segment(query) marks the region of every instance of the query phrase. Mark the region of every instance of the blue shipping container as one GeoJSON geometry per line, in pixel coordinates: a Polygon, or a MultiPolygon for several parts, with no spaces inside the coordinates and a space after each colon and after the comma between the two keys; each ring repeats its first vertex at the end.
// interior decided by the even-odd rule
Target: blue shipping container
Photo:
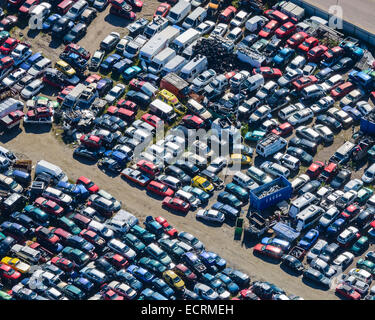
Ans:
{"type": "Polygon", "coordinates": [[[291,199],[292,193],[292,189],[291,184],[285,177],[281,176],[269,183],[262,185],[255,189],[250,191],[250,208],[254,209],[258,211],[266,209],[273,206],[282,201],[291,199]],[[258,197],[262,192],[269,189],[276,185],[282,186],[280,189],[262,198],[258,197]]]}

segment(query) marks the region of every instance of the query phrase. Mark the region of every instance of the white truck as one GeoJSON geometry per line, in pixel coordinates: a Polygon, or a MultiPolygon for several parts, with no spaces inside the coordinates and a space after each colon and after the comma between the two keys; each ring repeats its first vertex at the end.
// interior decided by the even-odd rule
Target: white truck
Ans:
{"type": "Polygon", "coordinates": [[[237,50],[236,54],[238,59],[243,62],[246,63],[250,64],[252,67],[257,68],[261,67],[265,62],[267,57],[263,55],[250,49],[239,47],[237,50]]]}

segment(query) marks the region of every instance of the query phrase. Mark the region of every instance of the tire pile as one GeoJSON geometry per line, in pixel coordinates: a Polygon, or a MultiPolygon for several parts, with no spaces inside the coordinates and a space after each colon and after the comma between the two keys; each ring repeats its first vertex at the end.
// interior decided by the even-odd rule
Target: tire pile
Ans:
{"type": "Polygon", "coordinates": [[[227,72],[236,69],[237,63],[236,57],[232,51],[228,52],[227,48],[224,47],[222,42],[217,39],[209,38],[203,38],[197,42],[193,49],[193,55],[203,55],[207,57],[208,63],[208,68],[215,70],[218,74],[227,72]]]}

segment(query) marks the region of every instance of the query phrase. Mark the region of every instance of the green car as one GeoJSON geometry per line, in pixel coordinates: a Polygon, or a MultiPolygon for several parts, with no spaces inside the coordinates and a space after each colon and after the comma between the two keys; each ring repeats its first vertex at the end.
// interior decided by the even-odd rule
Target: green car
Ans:
{"type": "Polygon", "coordinates": [[[248,142],[257,142],[263,138],[266,134],[266,132],[258,130],[253,130],[255,131],[250,131],[246,133],[245,137],[245,141],[248,142]]]}
{"type": "Polygon", "coordinates": [[[6,40],[10,35],[11,34],[7,31],[1,31],[0,34],[0,43],[2,43],[6,41],[6,40]]]}
{"type": "Polygon", "coordinates": [[[226,191],[233,194],[239,199],[244,202],[247,202],[249,198],[249,193],[247,190],[232,182],[226,185],[225,190],[226,191]]]}
{"type": "Polygon", "coordinates": [[[134,235],[130,233],[127,233],[123,238],[124,242],[135,251],[137,252],[135,253],[142,253],[144,250],[146,246],[143,242],[142,242],[134,235]]]}
{"type": "Polygon", "coordinates": [[[207,203],[210,197],[210,195],[201,189],[196,187],[188,186],[184,186],[182,189],[183,191],[192,193],[192,194],[196,197],[203,203],[207,203]]]}
{"type": "Polygon", "coordinates": [[[352,252],[356,255],[358,255],[366,249],[367,249],[369,245],[369,241],[368,237],[364,236],[361,236],[353,245],[351,249],[352,252]]]}
{"type": "Polygon", "coordinates": [[[140,266],[152,272],[161,274],[168,269],[167,268],[167,267],[158,261],[147,257],[142,257],[139,261],[139,266],[140,266]]]}
{"type": "Polygon", "coordinates": [[[251,46],[251,50],[252,49],[256,51],[260,51],[259,52],[263,50],[267,45],[269,42],[269,41],[265,39],[261,39],[257,41],[251,46]]]}
{"type": "Polygon", "coordinates": [[[35,96],[31,99],[34,101],[37,100],[37,103],[44,106],[47,101],[48,103],[48,105],[55,109],[59,108],[60,104],[56,101],[51,100],[46,97],[42,96],[35,96]]]}
{"type": "Polygon", "coordinates": [[[36,220],[44,226],[47,227],[49,224],[49,215],[39,208],[36,207],[32,205],[27,205],[24,209],[24,213],[30,217],[36,220]]]}
{"type": "Polygon", "coordinates": [[[168,267],[172,264],[172,260],[169,256],[165,251],[155,244],[149,244],[146,248],[145,250],[147,253],[149,255],[164,265],[168,267]]]}
{"type": "Polygon", "coordinates": [[[371,273],[371,274],[375,274],[375,263],[371,262],[371,261],[360,258],[357,262],[356,267],[367,271],[371,273]]]}
{"type": "Polygon", "coordinates": [[[75,235],[78,235],[81,231],[81,229],[71,220],[66,217],[62,217],[58,219],[58,223],[62,226],[62,228],[66,229],[71,233],[75,235]]]}
{"type": "Polygon", "coordinates": [[[0,300],[13,300],[13,297],[4,291],[1,291],[0,289],[0,300]]]}
{"type": "Polygon", "coordinates": [[[227,204],[238,209],[243,205],[243,202],[238,199],[237,197],[230,193],[226,191],[223,191],[219,193],[217,200],[222,203],[227,204]]]}
{"type": "Polygon", "coordinates": [[[175,257],[179,261],[184,253],[184,250],[180,247],[173,241],[169,239],[160,239],[158,242],[161,248],[164,250],[173,257],[175,257]]]}
{"type": "Polygon", "coordinates": [[[371,161],[375,161],[375,144],[374,146],[370,148],[367,152],[368,156],[369,156],[369,160],[371,161]]]}
{"type": "Polygon", "coordinates": [[[357,198],[353,201],[357,202],[361,205],[365,203],[373,194],[373,190],[369,189],[371,188],[364,187],[360,189],[357,194],[357,198]]]}
{"type": "Polygon", "coordinates": [[[66,284],[68,283],[61,282],[61,283],[57,285],[68,298],[75,300],[83,300],[85,297],[85,295],[83,291],[77,287],[71,284],[66,284]]]}
{"type": "Polygon", "coordinates": [[[134,234],[136,237],[140,239],[146,243],[150,243],[156,240],[156,236],[145,229],[137,225],[135,225],[130,229],[130,233],[134,234]]]}
{"type": "Polygon", "coordinates": [[[78,249],[67,246],[63,249],[62,254],[65,257],[70,260],[72,260],[80,267],[81,267],[88,263],[90,258],[89,255],[82,251],[78,249]]]}

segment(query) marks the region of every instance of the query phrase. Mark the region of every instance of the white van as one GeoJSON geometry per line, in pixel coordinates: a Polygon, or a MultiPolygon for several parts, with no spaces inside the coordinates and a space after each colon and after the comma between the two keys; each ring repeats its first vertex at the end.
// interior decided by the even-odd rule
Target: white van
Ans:
{"type": "Polygon", "coordinates": [[[177,24],[187,17],[187,16],[191,10],[191,6],[190,2],[184,0],[180,0],[177,4],[172,7],[167,17],[167,18],[172,25],[177,24]]]}
{"type": "Polygon", "coordinates": [[[233,175],[233,182],[237,184],[246,189],[251,190],[256,188],[260,186],[255,182],[247,175],[239,171],[233,175]]]}
{"type": "Polygon", "coordinates": [[[208,61],[206,56],[198,55],[192,60],[183,67],[180,74],[181,78],[185,80],[186,81],[191,82],[201,73],[206,70],[208,65],[208,61]]]}
{"type": "Polygon", "coordinates": [[[164,49],[159,53],[152,59],[150,65],[149,63],[148,71],[155,74],[159,74],[164,66],[172,59],[176,56],[176,52],[172,49],[168,47],[164,49]]]}
{"type": "Polygon", "coordinates": [[[14,153],[9,150],[6,148],[2,146],[0,146],[0,156],[4,157],[6,159],[11,162],[13,162],[17,160],[17,158],[14,153]]]}
{"type": "Polygon", "coordinates": [[[50,175],[59,181],[68,182],[68,178],[66,174],[63,172],[61,168],[51,163],[44,160],[41,160],[36,164],[35,169],[35,175],[37,175],[41,173],[46,173],[50,175]]]}
{"type": "Polygon", "coordinates": [[[188,61],[183,57],[179,55],[175,55],[171,60],[166,63],[161,72],[161,75],[164,76],[169,73],[174,73],[178,75],[183,67],[188,61]]]}
{"type": "Polygon", "coordinates": [[[68,93],[65,97],[62,103],[62,108],[73,108],[77,103],[79,98],[82,93],[86,88],[86,86],[82,83],[80,83],[76,85],[73,90],[68,93]]]}
{"type": "Polygon", "coordinates": [[[299,231],[303,230],[307,228],[316,222],[324,212],[324,211],[321,207],[314,205],[310,205],[301,212],[296,216],[296,230],[299,231]]]}
{"type": "Polygon", "coordinates": [[[159,99],[156,99],[150,103],[150,112],[151,112],[166,121],[171,122],[176,118],[176,114],[174,111],[173,107],[164,102],[159,99]]]}
{"type": "Polygon", "coordinates": [[[285,176],[283,177],[288,178],[290,174],[290,170],[280,164],[269,161],[264,161],[260,167],[261,169],[273,176],[276,177],[285,176]]]}
{"type": "Polygon", "coordinates": [[[260,87],[264,85],[264,79],[263,75],[259,74],[254,74],[256,75],[251,76],[245,80],[245,85],[246,87],[249,92],[254,92],[254,91],[259,89],[260,87]]]}
{"type": "Polygon", "coordinates": [[[183,22],[182,27],[185,29],[193,28],[197,27],[200,23],[204,21],[204,20],[207,16],[207,9],[206,9],[203,7],[198,7],[192,11],[183,22]]]}
{"type": "Polygon", "coordinates": [[[246,30],[252,33],[256,32],[259,29],[263,26],[265,25],[268,20],[267,18],[260,16],[253,16],[246,22],[245,26],[246,30]]]}
{"type": "Polygon", "coordinates": [[[297,215],[311,204],[312,204],[317,200],[316,196],[309,192],[307,192],[291,202],[290,208],[289,211],[289,215],[294,219],[297,215]]]}
{"type": "Polygon", "coordinates": [[[41,252],[32,248],[28,246],[23,246],[19,244],[14,244],[16,245],[13,245],[10,251],[12,253],[22,260],[33,264],[37,264],[39,261],[41,257],[41,252]]]}
{"type": "Polygon", "coordinates": [[[265,158],[266,158],[271,155],[276,153],[281,150],[287,145],[287,141],[285,139],[274,134],[269,134],[264,138],[257,143],[256,148],[256,153],[261,156],[265,158]]]}
{"type": "Polygon", "coordinates": [[[197,30],[193,28],[189,28],[173,40],[173,41],[170,45],[171,48],[175,50],[177,54],[181,54],[185,48],[195,41],[200,37],[200,32],[197,30]]]}
{"type": "Polygon", "coordinates": [[[183,190],[178,190],[175,195],[178,198],[187,202],[194,208],[200,207],[201,201],[192,194],[183,190]]]}
{"type": "Polygon", "coordinates": [[[211,120],[212,118],[212,114],[202,105],[194,99],[192,98],[191,98],[187,101],[186,106],[189,111],[198,116],[205,121],[211,120]]]}
{"type": "Polygon", "coordinates": [[[143,129],[139,128],[140,129],[136,129],[133,134],[133,138],[136,139],[141,142],[150,141],[152,140],[152,133],[143,129]]]}

